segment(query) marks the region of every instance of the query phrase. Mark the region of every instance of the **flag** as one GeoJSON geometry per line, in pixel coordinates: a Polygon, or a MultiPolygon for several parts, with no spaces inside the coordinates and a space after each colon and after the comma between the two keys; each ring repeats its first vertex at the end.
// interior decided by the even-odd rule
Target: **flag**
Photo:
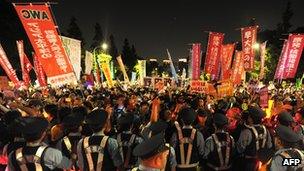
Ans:
{"type": "Polygon", "coordinates": [[[129,83],[130,82],[128,76],[126,72],[125,67],[122,60],[121,56],[119,55],[120,56],[116,57],[118,63],[123,74],[124,80],[125,82],[129,83]]]}
{"type": "Polygon", "coordinates": [[[114,84],[112,78],[110,67],[110,65],[109,64],[112,57],[109,55],[102,53],[103,54],[98,55],[98,62],[100,66],[107,81],[107,83],[110,88],[114,86],[114,84]]]}
{"type": "Polygon", "coordinates": [[[279,60],[279,62],[278,62],[275,74],[275,79],[279,79],[282,80],[283,78],[283,74],[285,69],[285,65],[287,60],[287,54],[288,42],[289,41],[285,40],[283,46],[279,60]]]}
{"type": "Polygon", "coordinates": [[[221,51],[222,43],[224,38],[224,34],[222,33],[209,32],[209,36],[207,50],[206,54],[204,70],[206,74],[210,74],[211,78],[211,80],[218,80],[218,76],[219,70],[220,64],[219,66],[220,60],[221,51]]]}
{"type": "Polygon", "coordinates": [[[54,23],[48,4],[43,5],[39,4],[24,3],[22,4],[14,4],[15,9],[21,21],[31,43],[34,49],[36,56],[41,64],[47,76],[49,83],[53,86],[57,86],[62,85],[68,83],[73,83],[77,82],[72,66],[65,51],[61,40],[58,34],[57,29],[54,23]]]}
{"type": "Polygon", "coordinates": [[[4,70],[6,73],[8,77],[17,87],[20,86],[20,83],[15,71],[10,63],[4,50],[1,44],[0,45],[0,65],[4,70]]]}
{"type": "Polygon", "coordinates": [[[237,85],[241,83],[243,74],[244,72],[243,58],[243,54],[242,51],[236,51],[235,55],[234,64],[232,69],[231,80],[232,80],[234,85],[237,85]]]}
{"type": "Polygon", "coordinates": [[[192,63],[192,80],[198,80],[200,77],[200,66],[201,50],[201,44],[199,43],[194,43],[196,44],[192,44],[192,61],[191,59],[192,63]]]}
{"type": "Polygon", "coordinates": [[[90,75],[93,68],[93,54],[88,51],[86,51],[85,60],[85,74],[90,75]]]}
{"type": "Polygon", "coordinates": [[[34,52],[33,54],[34,68],[37,78],[38,82],[41,87],[43,87],[47,86],[47,84],[45,76],[44,71],[38,59],[38,58],[34,52]]]}
{"type": "Polygon", "coordinates": [[[178,78],[173,62],[169,51],[167,48],[167,52],[170,63],[171,72],[174,79],[177,84],[178,82],[178,78]]]}
{"type": "Polygon", "coordinates": [[[28,87],[30,84],[30,77],[29,73],[32,68],[33,70],[33,67],[30,62],[25,53],[24,52],[24,45],[22,40],[18,40],[20,41],[16,41],[17,45],[17,47],[19,55],[21,67],[22,72],[22,76],[24,84],[24,85],[28,87]]]}
{"type": "Polygon", "coordinates": [[[230,44],[222,45],[221,56],[221,80],[225,80],[230,78],[231,66],[232,59],[235,45],[234,43],[232,44],[230,44]]]}
{"type": "Polygon", "coordinates": [[[242,47],[244,62],[244,68],[246,71],[250,71],[254,69],[254,59],[255,55],[253,46],[255,45],[256,41],[257,34],[257,30],[258,26],[251,26],[253,27],[249,27],[241,28],[242,42],[242,47]]]}
{"type": "Polygon", "coordinates": [[[266,49],[266,47],[267,41],[265,41],[265,42],[261,44],[260,49],[260,56],[261,54],[260,58],[261,62],[260,60],[260,72],[259,76],[260,80],[264,78],[265,66],[266,49]]]}

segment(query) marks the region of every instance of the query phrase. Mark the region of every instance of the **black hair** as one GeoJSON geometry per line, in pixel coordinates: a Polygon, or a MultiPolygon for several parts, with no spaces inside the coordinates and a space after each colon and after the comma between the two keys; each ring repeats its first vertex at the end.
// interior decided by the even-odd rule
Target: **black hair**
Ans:
{"type": "Polygon", "coordinates": [[[61,122],[62,122],[63,118],[66,116],[70,115],[72,111],[71,112],[71,108],[67,107],[62,107],[60,108],[59,109],[57,115],[58,121],[61,122]]]}
{"type": "Polygon", "coordinates": [[[4,122],[6,125],[11,125],[9,124],[13,123],[14,120],[22,116],[22,115],[19,111],[15,110],[10,110],[12,111],[9,111],[5,113],[3,118],[4,122]]]}
{"type": "Polygon", "coordinates": [[[50,114],[50,115],[56,119],[57,118],[58,106],[54,104],[49,104],[45,105],[44,109],[46,113],[50,114]]]}
{"type": "Polygon", "coordinates": [[[102,130],[104,126],[102,125],[103,126],[99,125],[91,125],[93,124],[89,125],[89,126],[93,133],[96,133],[102,130]]]}

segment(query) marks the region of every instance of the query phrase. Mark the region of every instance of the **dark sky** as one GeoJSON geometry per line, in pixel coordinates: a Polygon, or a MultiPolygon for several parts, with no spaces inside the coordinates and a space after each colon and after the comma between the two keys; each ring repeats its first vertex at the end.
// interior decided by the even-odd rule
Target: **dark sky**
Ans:
{"type": "MultiPolygon", "coordinates": [[[[277,23],[281,21],[281,15],[287,4],[287,0],[214,0],[210,1],[202,0],[110,0],[106,1],[102,0],[60,0],[57,5],[53,5],[53,10],[61,31],[65,31],[69,23],[71,16],[75,16],[82,31],[87,44],[91,45],[91,41],[94,35],[94,23],[98,21],[101,25],[106,35],[114,34],[117,46],[120,50],[124,38],[128,38],[131,43],[135,45],[140,56],[146,58],[158,57],[159,58],[166,58],[166,48],[170,48],[171,54],[175,58],[186,57],[188,53],[188,43],[201,42],[203,47],[206,47],[207,34],[203,31],[216,31],[226,33],[225,38],[226,43],[240,39],[240,31],[236,29],[249,23],[250,18],[254,17],[262,30],[275,28],[277,23]]],[[[293,29],[299,26],[304,26],[304,0],[292,0],[292,7],[294,14],[292,21],[293,29]]]]}

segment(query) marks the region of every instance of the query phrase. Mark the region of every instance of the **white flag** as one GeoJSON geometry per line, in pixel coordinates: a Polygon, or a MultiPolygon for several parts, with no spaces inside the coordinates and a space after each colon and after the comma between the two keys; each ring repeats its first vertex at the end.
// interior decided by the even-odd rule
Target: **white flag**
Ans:
{"type": "Polygon", "coordinates": [[[85,62],[85,74],[90,75],[93,67],[93,54],[88,51],[86,51],[85,62]]]}

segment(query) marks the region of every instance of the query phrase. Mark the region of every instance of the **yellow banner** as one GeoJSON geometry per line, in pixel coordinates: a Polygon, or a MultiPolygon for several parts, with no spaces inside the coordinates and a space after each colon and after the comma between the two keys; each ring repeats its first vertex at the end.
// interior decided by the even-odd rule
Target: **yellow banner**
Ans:
{"type": "Polygon", "coordinates": [[[99,63],[101,66],[101,68],[107,81],[107,83],[110,88],[114,86],[113,80],[112,80],[110,67],[109,63],[112,57],[110,55],[104,54],[100,54],[99,56],[98,54],[98,59],[99,63]]]}
{"type": "Polygon", "coordinates": [[[128,76],[126,72],[125,67],[122,60],[121,56],[119,56],[115,59],[117,59],[119,65],[124,77],[124,81],[128,83],[128,85],[130,81],[129,80],[128,76]]]}

